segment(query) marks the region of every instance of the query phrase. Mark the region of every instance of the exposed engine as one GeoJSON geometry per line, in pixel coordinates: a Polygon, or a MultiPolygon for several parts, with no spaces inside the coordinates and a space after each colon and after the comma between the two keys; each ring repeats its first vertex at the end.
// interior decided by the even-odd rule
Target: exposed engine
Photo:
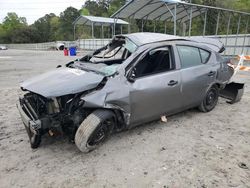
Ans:
{"type": "Polygon", "coordinates": [[[20,99],[20,103],[22,104],[22,108],[29,117],[31,119],[36,122],[41,120],[40,127],[38,126],[34,127],[34,130],[40,130],[42,134],[48,132],[53,136],[53,132],[62,133],[73,136],[75,133],[75,131],[79,125],[88,114],[88,110],[84,110],[81,108],[84,102],[80,100],[80,95],[77,94],[73,95],[68,95],[50,99],[48,99],[40,95],[30,92],[29,92],[24,95],[24,97],[20,99]]]}

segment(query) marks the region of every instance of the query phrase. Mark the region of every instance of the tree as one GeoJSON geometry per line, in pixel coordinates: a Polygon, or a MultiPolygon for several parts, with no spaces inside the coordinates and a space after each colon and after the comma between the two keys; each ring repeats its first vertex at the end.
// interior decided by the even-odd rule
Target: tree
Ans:
{"type": "Polygon", "coordinates": [[[125,5],[126,1],[127,0],[111,0],[109,4],[108,12],[108,16],[110,16],[115,13],[118,9],[124,5],[125,5]]]}
{"type": "Polygon", "coordinates": [[[68,7],[65,11],[60,14],[59,21],[60,22],[59,27],[60,39],[63,40],[73,40],[73,24],[72,24],[74,20],[75,20],[80,16],[80,12],[76,9],[72,7],[68,7]]]}
{"type": "Polygon", "coordinates": [[[57,16],[53,13],[49,13],[51,14],[46,14],[45,16],[40,18],[36,21],[35,22],[32,26],[37,29],[38,32],[40,37],[40,42],[46,42],[55,40],[54,33],[56,25],[51,26],[51,22],[53,23],[52,19],[53,20],[54,18],[54,23],[57,21],[55,21],[57,16]]]}
{"type": "Polygon", "coordinates": [[[5,30],[10,31],[17,28],[24,26],[27,26],[26,18],[22,17],[18,17],[18,15],[16,13],[12,12],[6,14],[8,15],[4,18],[3,27],[5,30]]]}
{"type": "Polygon", "coordinates": [[[7,43],[12,41],[13,33],[16,30],[18,30],[22,28],[27,27],[27,23],[25,18],[23,17],[17,17],[19,16],[15,13],[11,12],[7,14],[7,15],[4,19],[3,24],[1,26],[0,31],[1,41],[5,43],[5,42],[7,43]]]}
{"type": "Polygon", "coordinates": [[[38,31],[37,32],[36,28],[29,26],[31,27],[24,27],[14,30],[11,35],[11,43],[35,43],[40,42],[40,37],[38,31]]]}
{"type": "Polygon", "coordinates": [[[87,16],[90,15],[89,10],[87,8],[83,8],[80,10],[80,14],[83,15],[87,16]]]}

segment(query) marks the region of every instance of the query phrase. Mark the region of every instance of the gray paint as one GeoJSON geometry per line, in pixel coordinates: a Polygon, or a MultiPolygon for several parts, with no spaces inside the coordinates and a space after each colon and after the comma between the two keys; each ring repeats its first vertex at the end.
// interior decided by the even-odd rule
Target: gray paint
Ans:
{"type": "Polygon", "coordinates": [[[193,37],[183,37],[171,35],[157,33],[143,32],[141,33],[136,33],[124,35],[120,35],[128,38],[132,41],[138,46],[140,46],[153,43],[168,41],[176,41],[181,40],[188,41],[192,42],[199,43],[206,46],[212,50],[218,52],[219,52],[222,47],[224,46],[222,42],[221,42],[217,39],[212,39],[210,38],[197,36],[193,37]]]}
{"type": "MultiPolygon", "coordinates": [[[[199,105],[204,98],[206,92],[213,84],[218,83],[224,85],[230,80],[225,78],[230,78],[233,73],[226,71],[221,71],[221,67],[219,55],[211,49],[211,42],[218,42],[214,45],[222,44],[215,39],[206,41],[205,38],[201,38],[195,37],[194,41],[178,40],[179,39],[172,41],[171,36],[166,36],[162,39],[163,41],[156,43],[156,42],[162,35],[157,36],[153,37],[147,41],[143,40],[141,45],[134,54],[133,54],[120,66],[119,75],[109,79],[103,89],[94,92],[82,97],[85,102],[85,107],[102,108],[119,109],[123,111],[126,122],[129,127],[132,127],[145,122],[158,118],[162,115],[168,115],[176,113],[195,106],[199,105]],[[173,48],[176,70],[152,75],[138,79],[133,83],[129,82],[124,75],[127,75],[125,69],[138,54],[141,54],[141,57],[150,50],[162,46],[172,46],[173,48]],[[177,44],[199,47],[211,52],[210,60],[205,64],[181,70],[180,61],[176,47],[177,44]],[[170,80],[178,81],[178,84],[173,87],[167,86],[170,80]],[[214,71],[217,73],[213,76],[208,76],[210,71],[214,71]],[[153,43],[146,44],[149,40],[153,43]],[[164,41],[164,39],[168,39],[170,41],[164,41]]],[[[136,34],[132,34],[129,38],[134,41],[139,40],[145,34],[140,34],[135,37],[136,34]]],[[[220,48],[216,48],[217,51],[220,48]]],[[[140,57],[137,61],[140,61],[140,57]]]]}
{"type": "Polygon", "coordinates": [[[21,87],[25,89],[41,95],[47,98],[51,98],[65,95],[78,93],[87,90],[94,88],[102,81],[103,77],[103,76],[90,72],[83,71],[83,70],[67,68],[61,68],[54,70],[44,74],[37,76],[22,83],[21,82],[21,87]]]}

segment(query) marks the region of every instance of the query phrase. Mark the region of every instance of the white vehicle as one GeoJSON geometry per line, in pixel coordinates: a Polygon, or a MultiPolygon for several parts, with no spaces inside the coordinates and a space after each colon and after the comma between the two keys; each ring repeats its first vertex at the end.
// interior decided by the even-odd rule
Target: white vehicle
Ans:
{"type": "Polygon", "coordinates": [[[8,48],[6,46],[0,45],[0,50],[7,50],[8,48]]]}

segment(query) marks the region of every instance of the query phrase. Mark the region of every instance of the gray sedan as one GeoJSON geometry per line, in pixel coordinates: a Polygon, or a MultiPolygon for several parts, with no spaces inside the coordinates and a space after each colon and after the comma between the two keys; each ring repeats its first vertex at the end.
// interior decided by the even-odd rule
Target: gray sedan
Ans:
{"type": "Polygon", "coordinates": [[[236,102],[240,100],[243,90],[243,85],[229,82],[234,72],[229,60],[223,58],[220,54],[224,49],[223,44],[217,40],[200,37],[193,37],[189,38],[153,33],[135,33],[133,34],[115,36],[109,44],[82,58],[68,63],[65,67],[59,66],[54,70],[21,83],[21,88],[24,92],[17,105],[26,129],[30,139],[31,147],[35,148],[39,146],[43,134],[48,133],[53,136],[58,131],[67,134],[81,151],[86,152],[93,150],[108,137],[111,133],[131,128],[146,122],[154,120],[164,116],[168,116],[197,106],[203,112],[208,112],[215,108],[220,94],[236,102]]]}

